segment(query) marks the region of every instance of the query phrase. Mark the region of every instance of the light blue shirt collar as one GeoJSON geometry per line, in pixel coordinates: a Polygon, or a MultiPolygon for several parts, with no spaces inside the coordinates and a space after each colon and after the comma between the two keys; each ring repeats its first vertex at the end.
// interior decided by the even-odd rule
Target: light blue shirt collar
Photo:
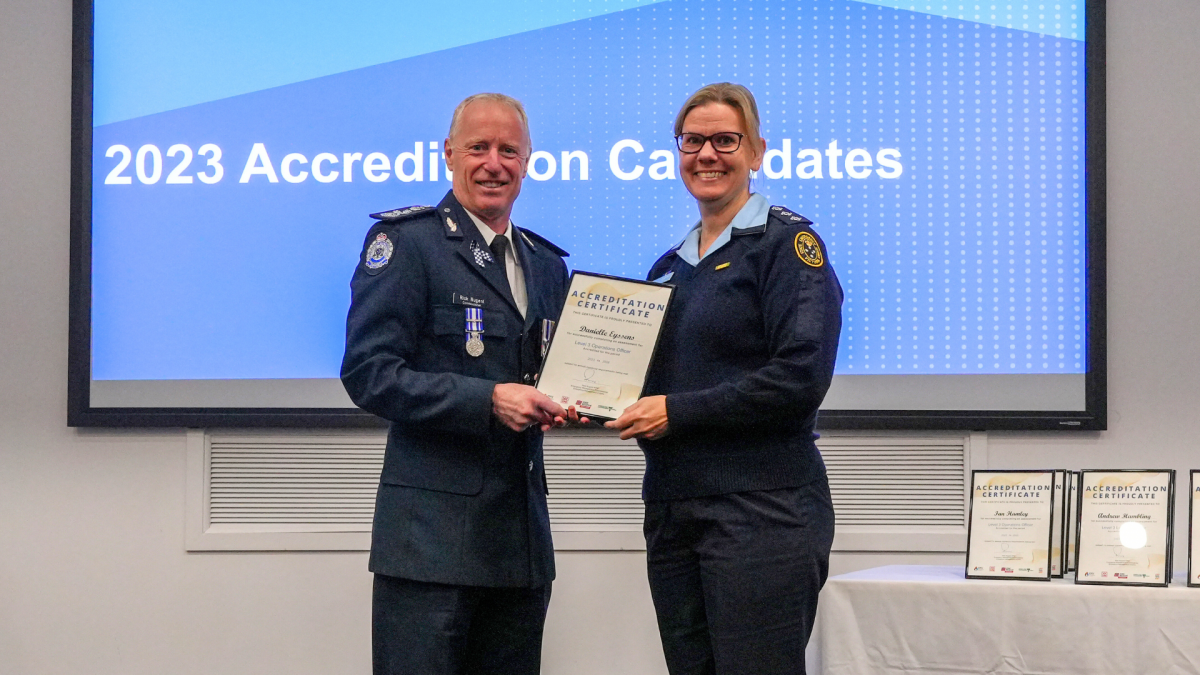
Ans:
{"type": "Polygon", "coordinates": [[[699,256],[699,249],[701,226],[699,220],[688,233],[683,241],[677,248],[677,255],[683,260],[694,267],[705,257],[715,252],[729,242],[734,229],[743,229],[762,226],[767,222],[769,211],[769,201],[759,193],[752,193],[749,199],[738,212],[730,223],[707,249],[704,256],[699,256]]]}

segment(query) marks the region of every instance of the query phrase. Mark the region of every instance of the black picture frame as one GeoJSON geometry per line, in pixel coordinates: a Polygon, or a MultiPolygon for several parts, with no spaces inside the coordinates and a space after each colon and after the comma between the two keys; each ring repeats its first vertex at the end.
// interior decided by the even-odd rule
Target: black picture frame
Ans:
{"type": "Polygon", "coordinates": [[[1196,509],[1196,494],[1199,487],[1196,480],[1200,474],[1200,470],[1193,469],[1189,473],[1190,478],[1189,485],[1189,512],[1188,549],[1187,586],[1193,588],[1200,587],[1200,572],[1197,568],[1200,563],[1194,556],[1193,551],[1196,544],[1196,531],[1198,523],[1196,509]]]}
{"type": "Polygon", "coordinates": [[[1053,548],[1053,524],[1055,503],[1053,486],[1055,470],[996,470],[988,469],[986,470],[972,470],[971,474],[969,508],[968,513],[968,529],[967,546],[964,565],[964,577],[968,579],[1017,581],[1051,581],[1052,577],[1050,558],[1053,548]],[[984,575],[972,573],[971,564],[971,551],[972,533],[974,529],[975,491],[976,479],[979,474],[1050,474],[1051,494],[1047,497],[1050,502],[1050,517],[1047,522],[1046,540],[1047,546],[1046,573],[1044,577],[1019,576],[997,576],[992,574],[984,575]]]}
{"type": "Polygon", "coordinates": [[[1075,533],[1079,531],[1079,471],[1070,471],[1067,475],[1070,484],[1067,493],[1067,520],[1069,527],[1067,534],[1067,573],[1075,573],[1075,560],[1078,560],[1079,549],[1075,547],[1075,533]]]}
{"type": "MultiPolygon", "coordinates": [[[[571,274],[568,281],[568,290],[572,287],[577,276],[584,276],[668,289],[667,312],[669,312],[671,303],[675,296],[675,288],[672,284],[641,280],[580,270],[574,270],[571,274]]],[[[655,341],[651,351],[650,363],[652,363],[657,354],[661,339],[663,324],[659,324],[659,329],[655,336],[655,341]]],[[[560,322],[546,348],[546,357],[548,357],[559,333],[560,322]]],[[[592,413],[588,411],[586,416],[590,419],[604,421],[611,420],[615,418],[592,413]]],[[[546,358],[543,359],[534,382],[540,382],[542,373],[546,364],[546,358]]],[[[564,308],[570,300],[569,295],[564,302],[564,308]]],[[[643,375],[643,389],[645,383],[643,375]]]]}
{"type": "Polygon", "coordinates": [[[1174,469],[1085,469],[1080,472],[1079,495],[1079,525],[1076,536],[1076,575],[1073,583],[1081,585],[1096,585],[1130,587],[1169,587],[1173,573],[1174,505],[1176,475],[1174,469]],[[1169,478],[1166,504],[1165,563],[1163,582],[1138,582],[1106,580],[1105,578],[1089,579],[1085,580],[1079,576],[1078,562],[1082,547],[1083,536],[1082,519],[1082,507],[1087,478],[1090,474],[1113,474],[1116,473],[1167,474],[1169,478]]]}
{"type": "MultiPolygon", "coordinates": [[[[1057,540],[1059,552],[1058,557],[1058,572],[1054,573],[1052,568],[1052,578],[1064,578],[1066,571],[1066,541],[1067,519],[1068,515],[1066,506],[1068,485],[1067,470],[1055,470],[1053,489],[1055,494],[1053,511],[1058,514],[1053,520],[1060,522],[1057,540]],[[1061,488],[1057,485],[1061,477],[1063,484],[1061,488]]],[[[1051,556],[1053,554],[1053,534],[1052,536],[1051,556]]]]}

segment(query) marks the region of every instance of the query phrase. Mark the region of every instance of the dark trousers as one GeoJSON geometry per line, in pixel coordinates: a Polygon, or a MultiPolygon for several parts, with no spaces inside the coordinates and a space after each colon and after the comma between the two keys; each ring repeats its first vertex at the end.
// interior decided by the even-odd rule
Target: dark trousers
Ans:
{"type": "Polygon", "coordinates": [[[802,487],[647,503],[645,522],[649,580],[669,672],[673,675],[805,674],[805,649],[813,627],[819,592],[826,579],[834,529],[834,515],[827,480],[823,478],[802,487]]]}
{"type": "Polygon", "coordinates": [[[537,588],[491,588],[445,585],[402,579],[376,574],[373,586],[373,671],[375,675],[537,675],[540,671],[542,633],[551,590],[550,584],[537,588]]]}

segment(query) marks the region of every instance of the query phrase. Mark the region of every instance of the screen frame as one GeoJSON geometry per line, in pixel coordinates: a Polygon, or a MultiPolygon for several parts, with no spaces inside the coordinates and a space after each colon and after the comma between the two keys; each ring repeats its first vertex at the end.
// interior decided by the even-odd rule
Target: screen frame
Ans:
{"type": "MultiPolygon", "coordinates": [[[[96,407],[91,406],[91,257],[94,0],[73,0],[72,110],[71,119],[70,258],[67,425],[71,427],[165,427],[224,428],[284,427],[307,428],[381,428],[388,423],[362,410],[335,408],[140,408],[96,407]]],[[[818,420],[819,430],[1058,430],[1095,431],[1107,429],[1106,154],[1106,3],[1092,0],[1086,4],[1085,102],[1086,270],[1086,342],[1085,407],[1083,411],[822,410],[818,420]]]]}

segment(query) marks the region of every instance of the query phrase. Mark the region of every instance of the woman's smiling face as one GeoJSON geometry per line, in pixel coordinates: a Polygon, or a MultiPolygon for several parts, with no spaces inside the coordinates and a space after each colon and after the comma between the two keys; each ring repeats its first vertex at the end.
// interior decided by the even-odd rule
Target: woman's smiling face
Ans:
{"type": "Polygon", "coordinates": [[[745,124],[737,110],[725,103],[714,102],[699,106],[689,111],[682,126],[682,133],[708,136],[722,132],[730,132],[744,135],[740,147],[732,153],[716,152],[711,142],[706,142],[699,152],[692,154],[680,153],[681,176],[688,190],[699,203],[702,211],[718,211],[723,207],[749,191],[749,175],[751,170],[758,170],[762,163],[763,147],[755,148],[746,133],[745,124]]]}

